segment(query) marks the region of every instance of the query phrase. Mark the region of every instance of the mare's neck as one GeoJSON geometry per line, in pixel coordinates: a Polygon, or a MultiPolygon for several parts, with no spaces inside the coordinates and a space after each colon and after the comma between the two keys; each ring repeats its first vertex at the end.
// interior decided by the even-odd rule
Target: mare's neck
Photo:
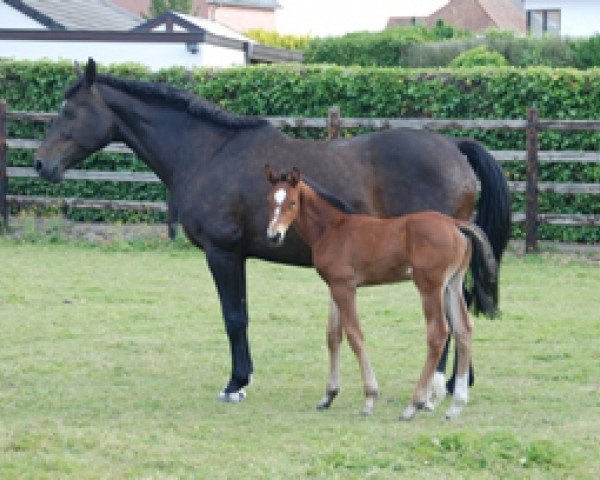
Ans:
{"type": "Polygon", "coordinates": [[[328,229],[338,223],[347,215],[335,207],[319,196],[316,192],[303,182],[300,182],[299,213],[295,221],[295,226],[302,238],[312,247],[321,239],[328,229]]]}
{"type": "Polygon", "coordinates": [[[210,149],[220,148],[227,140],[228,136],[224,131],[211,123],[191,116],[187,111],[177,109],[162,102],[150,102],[106,85],[100,85],[103,99],[115,116],[117,128],[114,139],[122,141],[134,151],[157,175],[170,189],[177,178],[189,172],[190,165],[211,155],[210,149]]]}

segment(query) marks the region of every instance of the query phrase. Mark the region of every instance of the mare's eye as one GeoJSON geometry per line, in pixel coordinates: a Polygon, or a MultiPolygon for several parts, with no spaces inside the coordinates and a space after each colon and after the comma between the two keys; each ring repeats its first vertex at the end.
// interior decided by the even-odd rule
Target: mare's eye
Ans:
{"type": "Polygon", "coordinates": [[[68,119],[72,119],[75,117],[75,113],[73,109],[69,108],[65,108],[63,111],[63,113],[64,117],[68,119]]]}
{"type": "Polygon", "coordinates": [[[294,201],[290,201],[289,204],[288,208],[291,209],[295,207],[296,206],[296,202],[294,201]]]}

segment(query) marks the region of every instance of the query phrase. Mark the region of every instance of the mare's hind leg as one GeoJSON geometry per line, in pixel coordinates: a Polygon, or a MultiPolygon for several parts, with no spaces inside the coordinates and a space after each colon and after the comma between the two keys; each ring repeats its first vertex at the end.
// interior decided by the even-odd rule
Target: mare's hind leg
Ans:
{"type": "Polygon", "coordinates": [[[451,280],[447,291],[448,301],[448,313],[452,326],[452,332],[455,339],[457,353],[456,366],[456,380],[453,395],[453,404],[446,414],[446,419],[452,419],[457,417],[468,400],[469,370],[471,356],[472,336],[472,324],[464,298],[462,295],[462,275],[458,274],[451,280]]]}
{"type": "Polygon", "coordinates": [[[359,322],[356,310],[355,297],[356,291],[355,287],[344,282],[330,286],[332,296],[339,310],[341,324],[346,334],[349,343],[359,363],[364,386],[365,398],[365,402],[360,414],[369,415],[372,413],[375,399],[378,394],[378,385],[369,361],[364,344],[364,337],[359,322]]]}
{"type": "Polygon", "coordinates": [[[340,349],[343,336],[342,327],[340,321],[340,317],[339,310],[333,298],[331,298],[327,331],[327,341],[330,363],[329,377],[327,382],[325,395],[317,405],[317,410],[328,409],[339,392],[340,386],[340,349]]]}
{"type": "Polygon", "coordinates": [[[445,319],[442,288],[432,286],[422,277],[423,282],[419,282],[419,276],[414,271],[413,277],[418,288],[421,294],[423,309],[425,316],[427,332],[427,343],[428,347],[426,360],[419,380],[415,388],[411,402],[405,409],[400,418],[402,420],[408,420],[412,419],[418,410],[426,408],[430,410],[434,407],[428,403],[428,397],[430,393],[431,384],[435,370],[441,356],[448,334],[448,327],[445,319]]]}

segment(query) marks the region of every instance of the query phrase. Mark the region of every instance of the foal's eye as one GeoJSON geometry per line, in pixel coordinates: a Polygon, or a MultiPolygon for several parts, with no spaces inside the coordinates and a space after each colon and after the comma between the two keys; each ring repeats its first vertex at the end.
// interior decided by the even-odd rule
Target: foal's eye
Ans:
{"type": "Polygon", "coordinates": [[[289,204],[288,208],[291,209],[295,207],[296,206],[296,202],[294,201],[290,201],[289,204]]]}

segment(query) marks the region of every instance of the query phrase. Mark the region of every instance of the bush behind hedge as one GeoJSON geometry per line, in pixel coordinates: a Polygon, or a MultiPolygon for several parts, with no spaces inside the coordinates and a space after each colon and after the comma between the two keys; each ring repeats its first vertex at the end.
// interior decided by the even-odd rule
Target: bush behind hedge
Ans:
{"type": "MultiPolygon", "coordinates": [[[[482,68],[466,70],[410,70],[386,68],[334,67],[294,65],[262,66],[220,70],[171,68],[154,73],[138,65],[126,64],[101,69],[123,76],[169,83],[179,88],[187,89],[216,103],[227,110],[241,114],[312,117],[324,117],[331,105],[340,105],[343,117],[415,117],[481,119],[490,118],[501,119],[524,118],[528,106],[538,106],[541,118],[578,119],[597,119],[600,111],[600,70],[579,71],[566,69],[533,68],[529,69],[501,68],[482,68]]],[[[9,110],[56,111],[62,101],[62,91],[75,79],[71,63],[21,62],[1,60],[0,65],[0,96],[8,99],[9,110]]],[[[9,192],[23,194],[159,200],[165,198],[164,187],[156,184],[138,186],[105,182],[66,182],[59,187],[31,179],[11,179],[9,192]]],[[[554,132],[541,133],[540,148],[546,150],[599,150],[600,134],[585,132],[554,132]]],[[[600,165],[562,163],[541,166],[540,181],[600,182],[600,165]]],[[[597,195],[542,195],[540,201],[544,211],[556,213],[600,213],[600,200],[597,195]]],[[[470,135],[482,141],[491,149],[525,150],[525,133],[521,131],[493,131],[475,130],[447,132],[463,136],[470,135]]],[[[134,156],[101,153],[84,161],[83,167],[104,170],[146,170],[145,165],[134,156]]],[[[569,228],[552,226],[543,230],[545,236],[565,240],[600,241],[600,228],[569,228]]],[[[13,138],[42,138],[45,127],[24,122],[11,122],[9,136],[13,138]]],[[[32,151],[10,151],[10,165],[32,165],[32,151]]],[[[506,164],[505,169],[510,179],[524,180],[524,164],[506,164]]],[[[116,211],[110,219],[117,220],[146,219],[147,217],[116,211]]],[[[76,219],[100,219],[98,212],[71,212],[76,219]]],[[[299,134],[305,136],[325,136],[326,132],[302,129],[299,134]]],[[[522,211],[522,195],[513,195],[515,211],[522,211]]],[[[515,234],[519,234],[521,227],[515,227],[515,234]]]]}

